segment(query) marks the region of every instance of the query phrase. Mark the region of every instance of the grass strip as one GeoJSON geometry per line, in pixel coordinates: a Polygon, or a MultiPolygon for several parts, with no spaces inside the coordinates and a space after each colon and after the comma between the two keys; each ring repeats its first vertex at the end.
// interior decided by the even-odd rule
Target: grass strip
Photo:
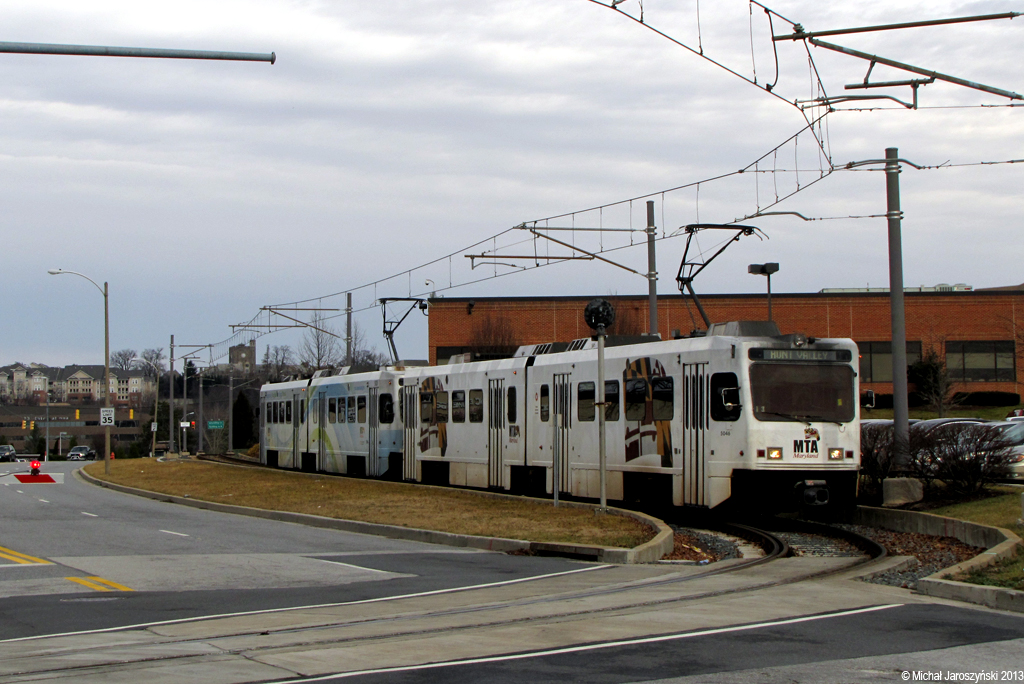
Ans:
{"type": "Polygon", "coordinates": [[[577,508],[555,507],[550,503],[526,499],[509,499],[481,496],[475,492],[418,485],[226,465],[208,462],[163,462],[148,458],[111,461],[110,475],[104,474],[103,464],[98,462],[85,467],[95,479],[165,494],[227,504],[453,533],[534,541],[584,544],[629,549],[652,539],[656,531],[634,519],[577,508]]]}
{"type": "MultiPolygon", "coordinates": [[[[943,507],[928,511],[929,513],[1012,530],[1017,529],[1016,522],[1021,516],[1021,493],[1019,489],[1003,487],[994,489],[1006,493],[996,496],[943,507]]],[[[1015,556],[990,566],[969,572],[954,579],[974,584],[1024,590],[1024,550],[1019,548],[1015,556]]]]}

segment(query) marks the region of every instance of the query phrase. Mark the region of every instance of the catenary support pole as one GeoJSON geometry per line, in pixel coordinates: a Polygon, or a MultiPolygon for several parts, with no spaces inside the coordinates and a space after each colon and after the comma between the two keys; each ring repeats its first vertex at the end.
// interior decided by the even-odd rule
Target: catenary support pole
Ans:
{"type": "Polygon", "coordinates": [[[203,453],[204,444],[204,430],[205,426],[204,421],[203,372],[204,369],[200,369],[198,376],[198,392],[199,396],[198,405],[198,416],[196,434],[197,443],[196,454],[203,453]]]}
{"type": "Polygon", "coordinates": [[[656,246],[655,210],[654,201],[647,201],[646,205],[647,213],[647,221],[648,269],[647,277],[649,282],[649,333],[653,335],[658,333],[657,286],[656,246]]]}
{"type": "Polygon", "coordinates": [[[353,362],[352,349],[353,340],[352,339],[352,294],[347,292],[346,299],[346,365],[351,366],[353,362]]]}
{"type": "Polygon", "coordinates": [[[604,512],[607,508],[607,498],[606,473],[607,469],[606,446],[606,424],[605,403],[606,399],[605,386],[604,358],[605,354],[605,325],[600,325],[597,330],[598,342],[598,398],[597,409],[599,425],[599,466],[600,488],[600,509],[604,512]]]}
{"type": "Polygon", "coordinates": [[[899,180],[900,167],[897,148],[887,148],[885,152],[886,160],[885,172],[886,176],[888,234],[890,281],[891,336],[894,424],[894,455],[896,464],[905,464],[909,454],[909,419],[903,270],[902,266],[901,219],[899,180]]]}

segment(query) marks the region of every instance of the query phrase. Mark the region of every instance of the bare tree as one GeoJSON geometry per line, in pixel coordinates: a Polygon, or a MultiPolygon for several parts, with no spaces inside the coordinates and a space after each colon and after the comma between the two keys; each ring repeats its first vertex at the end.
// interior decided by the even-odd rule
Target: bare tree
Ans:
{"type": "Polygon", "coordinates": [[[294,363],[294,356],[292,351],[288,345],[281,345],[279,346],[268,346],[265,352],[262,365],[262,371],[267,380],[272,382],[279,381],[285,373],[294,363]]]}
{"type": "Polygon", "coordinates": [[[915,384],[917,393],[921,397],[931,410],[936,411],[939,417],[944,417],[947,410],[960,402],[957,391],[959,384],[952,379],[945,363],[939,356],[933,346],[928,348],[919,361],[908,368],[909,379],[915,384]]]}
{"type": "Polygon", "coordinates": [[[164,361],[166,357],[163,352],[163,348],[155,348],[151,349],[145,349],[139,357],[148,363],[136,363],[144,371],[146,376],[155,380],[158,375],[162,375],[165,369],[164,361]]]}
{"type": "Polygon", "coordinates": [[[520,345],[519,339],[511,322],[506,316],[487,313],[476,320],[470,341],[470,345],[475,350],[487,356],[499,357],[512,355],[520,345]]]}
{"type": "Polygon", "coordinates": [[[315,370],[337,366],[342,360],[341,346],[339,342],[340,338],[335,331],[327,322],[322,312],[314,311],[303,338],[298,354],[300,364],[308,370],[315,370]]]}
{"type": "Polygon", "coordinates": [[[135,365],[133,361],[138,355],[135,349],[123,349],[111,353],[110,362],[110,367],[120,370],[131,370],[135,365]]]}
{"type": "Polygon", "coordinates": [[[353,367],[377,367],[390,362],[390,357],[386,354],[379,351],[367,341],[365,332],[356,321],[353,326],[351,346],[352,352],[352,359],[346,361],[353,367]]]}

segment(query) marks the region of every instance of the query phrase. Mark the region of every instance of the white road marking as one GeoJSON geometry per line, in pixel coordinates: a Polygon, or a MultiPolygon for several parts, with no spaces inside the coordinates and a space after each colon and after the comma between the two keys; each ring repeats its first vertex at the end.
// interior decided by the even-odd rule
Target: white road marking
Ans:
{"type": "Polygon", "coordinates": [[[394,574],[392,572],[369,568],[355,565],[338,561],[322,559],[323,558],[313,558],[313,560],[317,560],[321,562],[335,564],[350,568],[369,572],[373,572],[385,574],[394,574]]]}
{"type": "Polygon", "coordinates": [[[81,512],[83,515],[91,517],[100,517],[96,514],[93,514],[88,512],[81,512]]]}
{"type": "Polygon", "coordinates": [[[16,490],[17,493],[23,493],[21,494],[25,493],[21,490],[16,490]]]}
{"type": "Polygon", "coordinates": [[[159,530],[160,532],[178,536],[185,537],[189,537],[190,535],[178,532],[171,531],[167,530],[159,530]]]}
{"type": "Polygon", "coordinates": [[[276,609],[236,612],[150,622],[115,627],[22,637],[0,640],[0,644],[36,640],[49,638],[106,633],[201,621],[253,615],[261,615],[293,611],[391,601],[434,595],[454,593],[492,587],[509,585],[570,575],[615,567],[611,565],[598,565],[566,571],[510,580],[408,594],[353,601],[297,606],[276,609]]]}
{"type": "Polygon", "coordinates": [[[548,656],[584,652],[626,646],[630,646],[745,631],[795,624],[883,610],[902,606],[904,604],[889,604],[826,614],[785,619],[761,623],[718,628],[697,631],[631,639],[515,654],[429,663],[418,665],[351,671],[304,678],[295,678],[267,682],[264,684],[291,684],[339,679],[376,674],[418,671],[458,666],[520,660],[548,656]]]}
{"type": "Polygon", "coordinates": [[[47,500],[43,499],[37,499],[41,502],[46,503],[51,503],[47,500]]]}

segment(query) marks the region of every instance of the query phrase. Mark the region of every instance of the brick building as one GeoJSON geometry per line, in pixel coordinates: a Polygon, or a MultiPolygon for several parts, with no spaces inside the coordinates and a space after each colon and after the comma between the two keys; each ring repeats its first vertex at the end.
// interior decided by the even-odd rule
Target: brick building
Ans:
{"type": "MultiPolygon", "coordinates": [[[[1024,379],[1024,285],[1001,288],[973,290],[966,286],[908,289],[905,299],[909,363],[913,363],[931,349],[943,360],[962,392],[1001,392],[1019,395],[1024,379]]],[[[592,334],[583,318],[584,307],[592,297],[528,297],[520,298],[436,298],[429,301],[429,351],[431,364],[446,363],[450,356],[467,352],[482,358],[506,355],[520,345],[577,339],[592,334]]],[[[874,389],[879,395],[892,395],[892,379],[890,311],[888,290],[828,290],[806,294],[772,294],[773,317],[783,334],[800,332],[809,336],[851,338],[860,345],[862,389],[874,389]]],[[[763,320],[768,317],[765,294],[738,294],[734,295],[700,295],[701,302],[713,322],[736,320],[763,320]]],[[[659,295],[658,304],[659,332],[663,339],[705,327],[690,299],[677,295],[659,295]]],[[[637,334],[647,331],[648,311],[647,296],[624,297],[606,297],[616,306],[617,320],[609,334],[637,334]]],[[[1010,396],[1005,403],[1019,403],[1010,396]]]]}

